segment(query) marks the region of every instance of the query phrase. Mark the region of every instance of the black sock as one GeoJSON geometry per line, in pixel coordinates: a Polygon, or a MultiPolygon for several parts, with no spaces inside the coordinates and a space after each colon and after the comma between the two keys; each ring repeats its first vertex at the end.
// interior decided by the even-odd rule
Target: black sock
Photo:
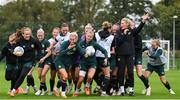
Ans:
{"type": "Polygon", "coordinates": [[[35,84],[33,76],[31,78],[31,86],[35,86],[35,84]]]}
{"type": "Polygon", "coordinates": [[[125,89],[129,87],[130,83],[128,78],[126,78],[124,87],[125,89]]]}
{"type": "Polygon", "coordinates": [[[50,90],[53,91],[55,80],[51,80],[50,78],[50,90]]]}
{"type": "Polygon", "coordinates": [[[31,84],[31,77],[28,75],[26,79],[27,79],[27,86],[30,86],[31,84]]]}
{"type": "Polygon", "coordinates": [[[66,80],[61,80],[62,84],[62,92],[66,91],[66,89],[67,85],[66,80]]]}
{"type": "Polygon", "coordinates": [[[112,76],[111,82],[110,83],[113,89],[116,89],[114,90],[118,89],[117,76],[112,76]]]}
{"type": "Polygon", "coordinates": [[[100,86],[101,84],[100,79],[97,75],[95,78],[94,76],[94,79],[97,85],[100,86]]]}
{"type": "Polygon", "coordinates": [[[62,86],[62,83],[60,78],[59,81],[57,83],[56,87],[59,88],[62,86]]]}
{"type": "Polygon", "coordinates": [[[105,76],[103,81],[102,84],[102,91],[106,91],[108,86],[109,86],[109,83],[110,77],[105,76]]]}
{"type": "Polygon", "coordinates": [[[14,80],[11,80],[11,90],[14,88],[15,82],[14,80]]]}
{"type": "Polygon", "coordinates": [[[166,83],[163,83],[165,87],[169,90],[172,88],[170,86],[167,80],[166,83]]]}
{"type": "Polygon", "coordinates": [[[47,91],[47,88],[46,83],[42,83],[44,84],[43,90],[44,88],[44,91],[47,91]]]}
{"type": "Polygon", "coordinates": [[[35,85],[34,81],[34,77],[33,79],[32,75],[28,75],[27,78],[27,86],[34,86],[35,85]]]}
{"type": "Polygon", "coordinates": [[[147,90],[148,86],[149,88],[148,80],[149,79],[147,79],[142,75],[138,78],[140,78],[147,90]]]}
{"type": "Polygon", "coordinates": [[[41,81],[39,90],[41,90],[41,92],[44,87],[44,82],[43,84],[41,81]]]}
{"type": "Polygon", "coordinates": [[[71,84],[72,82],[71,78],[70,80],[69,78],[68,83],[71,84]]]}
{"type": "Polygon", "coordinates": [[[74,90],[76,90],[77,80],[72,81],[74,82],[74,90]]]}
{"type": "Polygon", "coordinates": [[[47,91],[47,88],[46,83],[42,83],[42,88],[43,86],[44,91],[47,91]]]}

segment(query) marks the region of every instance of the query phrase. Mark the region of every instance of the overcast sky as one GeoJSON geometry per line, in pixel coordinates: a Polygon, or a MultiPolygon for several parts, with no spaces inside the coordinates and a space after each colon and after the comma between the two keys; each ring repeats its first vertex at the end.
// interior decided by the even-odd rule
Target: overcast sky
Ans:
{"type": "MultiPolygon", "coordinates": [[[[0,0],[0,5],[3,5],[10,1],[15,1],[13,0],[0,0]]],[[[153,2],[153,4],[154,4],[160,1],[161,0],[149,0],[153,2]]]]}

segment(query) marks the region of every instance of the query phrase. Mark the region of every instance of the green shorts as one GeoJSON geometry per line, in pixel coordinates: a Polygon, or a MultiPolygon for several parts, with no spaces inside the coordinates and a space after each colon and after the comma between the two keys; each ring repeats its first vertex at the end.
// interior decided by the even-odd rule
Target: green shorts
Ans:
{"type": "Polygon", "coordinates": [[[148,63],[146,71],[148,71],[152,73],[154,71],[160,76],[161,76],[165,75],[164,66],[165,65],[153,66],[152,65],[148,63]]]}
{"type": "Polygon", "coordinates": [[[52,62],[51,63],[50,69],[53,70],[57,70],[58,69],[55,64],[56,63],[52,62]]]}
{"type": "Polygon", "coordinates": [[[109,63],[109,58],[108,60],[108,64],[106,65],[104,65],[104,59],[106,58],[98,57],[96,58],[97,62],[97,67],[104,68],[105,67],[109,67],[110,66],[109,63]]]}
{"type": "Polygon", "coordinates": [[[96,63],[83,63],[81,64],[80,65],[80,70],[83,71],[87,71],[91,68],[97,69],[96,68],[96,63]]]}
{"type": "Polygon", "coordinates": [[[58,62],[55,62],[55,65],[57,69],[66,69],[64,70],[69,71],[71,67],[70,66],[72,65],[68,65],[59,60],[58,62]]]}
{"type": "Polygon", "coordinates": [[[135,66],[138,65],[142,65],[142,56],[135,56],[134,64],[135,66]]]}
{"type": "Polygon", "coordinates": [[[52,62],[50,58],[48,58],[45,60],[44,61],[42,64],[38,64],[39,69],[40,68],[44,68],[44,65],[48,65],[51,66],[52,64],[52,62]]]}

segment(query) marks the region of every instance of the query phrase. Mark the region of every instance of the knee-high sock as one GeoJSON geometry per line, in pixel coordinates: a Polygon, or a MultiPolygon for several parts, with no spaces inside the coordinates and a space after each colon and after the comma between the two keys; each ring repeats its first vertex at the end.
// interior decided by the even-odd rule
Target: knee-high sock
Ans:
{"type": "Polygon", "coordinates": [[[110,77],[105,76],[102,83],[102,91],[106,91],[108,86],[109,86],[110,77]]]}
{"type": "Polygon", "coordinates": [[[52,92],[54,87],[55,81],[56,80],[51,80],[50,78],[50,89],[52,92]]]}
{"type": "Polygon", "coordinates": [[[150,87],[149,86],[148,81],[148,79],[147,79],[142,75],[140,76],[139,77],[143,83],[146,88],[150,87]]]}

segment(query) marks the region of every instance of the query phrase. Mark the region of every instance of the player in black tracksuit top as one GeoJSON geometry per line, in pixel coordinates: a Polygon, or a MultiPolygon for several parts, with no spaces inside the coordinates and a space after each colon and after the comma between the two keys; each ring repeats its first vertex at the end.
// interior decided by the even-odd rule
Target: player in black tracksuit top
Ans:
{"type": "Polygon", "coordinates": [[[121,21],[121,28],[117,34],[115,38],[116,42],[116,48],[115,48],[117,64],[118,68],[118,76],[119,86],[120,86],[118,95],[124,95],[124,81],[125,71],[125,67],[127,67],[128,76],[130,84],[129,87],[130,85],[129,95],[132,96],[134,95],[134,90],[133,92],[134,84],[134,72],[133,74],[134,58],[135,51],[134,42],[134,36],[136,36],[140,31],[143,28],[145,20],[148,18],[148,15],[144,15],[143,18],[143,23],[142,21],[138,28],[135,29],[131,29],[130,26],[130,20],[126,18],[123,18],[121,21]]]}
{"type": "Polygon", "coordinates": [[[34,59],[37,59],[35,58],[36,56],[36,52],[39,53],[41,53],[41,46],[40,42],[39,42],[31,36],[32,34],[32,32],[30,28],[24,28],[22,36],[17,42],[17,46],[19,46],[23,47],[24,50],[24,54],[22,56],[18,57],[18,68],[19,66],[18,71],[19,76],[18,78],[13,89],[9,95],[11,96],[15,96],[15,91],[23,82],[28,73],[31,69],[34,63],[34,59]]]}
{"type": "Polygon", "coordinates": [[[16,48],[15,44],[16,42],[15,37],[16,39],[15,34],[13,34],[9,36],[9,40],[8,42],[3,48],[1,52],[0,58],[0,62],[5,56],[6,58],[6,67],[5,78],[7,81],[11,81],[11,86],[10,90],[12,90],[14,86],[16,80],[17,68],[18,70],[17,63],[17,55],[16,57],[13,53],[15,46],[16,48]]]}
{"type": "MultiPolygon", "coordinates": [[[[134,64],[136,68],[136,72],[138,77],[140,78],[144,85],[146,89],[149,87],[148,82],[148,80],[146,80],[142,72],[142,40],[141,35],[138,34],[134,36],[134,41],[135,51],[135,55],[134,64]]],[[[126,78],[125,87],[125,91],[126,91],[129,85],[129,80],[127,76],[126,78]]],[[[136,29],[134,21],[131,21],[131,27],[132,29],[136,29]]]]}

